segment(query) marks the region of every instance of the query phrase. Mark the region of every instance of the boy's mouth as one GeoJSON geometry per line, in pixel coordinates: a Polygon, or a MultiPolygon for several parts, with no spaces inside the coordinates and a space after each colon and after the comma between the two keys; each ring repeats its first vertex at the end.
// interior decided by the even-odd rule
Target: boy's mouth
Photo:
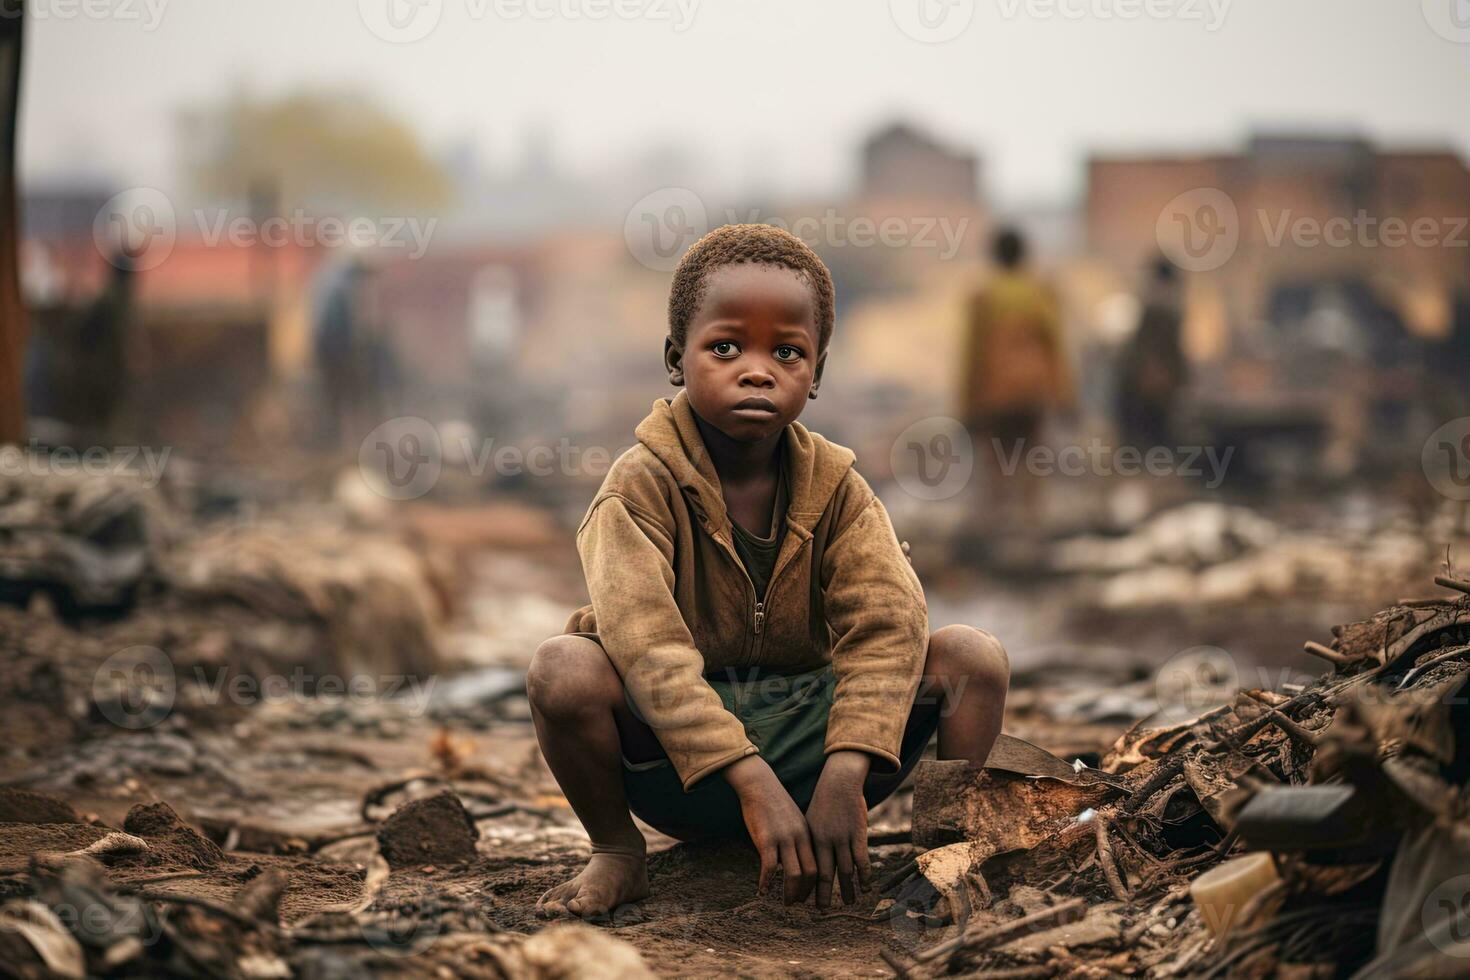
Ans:
{"type": "Polygon", "coordinates": [[[771,400],[760,397],[751,397],[741,401],[732,407],[732,412],[736,414],[755,417],[771,415],[778,412],[777,406],[771,400]]]}

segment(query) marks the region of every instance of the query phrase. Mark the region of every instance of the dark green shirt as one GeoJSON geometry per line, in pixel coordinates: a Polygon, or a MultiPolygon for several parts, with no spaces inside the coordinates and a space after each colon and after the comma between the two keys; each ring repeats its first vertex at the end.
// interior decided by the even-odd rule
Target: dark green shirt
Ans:
{"type": "Polygon", "coordinates": [[[778,477],[776,494],[773,506],[771,522],[768,531],[770,537],[759,537],[750,533],[732,520],[734,547],[754,586],[758,602],[763,600],[785,532],[785,516],[787,505],[787,495],[784,471],[778,477]]]}

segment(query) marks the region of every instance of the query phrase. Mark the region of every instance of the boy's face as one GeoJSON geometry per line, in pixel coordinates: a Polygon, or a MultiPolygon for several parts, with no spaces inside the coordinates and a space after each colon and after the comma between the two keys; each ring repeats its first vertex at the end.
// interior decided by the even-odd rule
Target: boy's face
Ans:
{"type": "Polygon", "coordinates": [[[747,263],[717,267],[707,275],[703,299],[688,329],[683,350],[670,345],[665,354],[671,373],[682,371],[692,408],[698,416],[737,442],[755,442],[777,433],[799,416],[821,371],[815,304],[811,289],[798,274],[786,268],[747,263]]]}

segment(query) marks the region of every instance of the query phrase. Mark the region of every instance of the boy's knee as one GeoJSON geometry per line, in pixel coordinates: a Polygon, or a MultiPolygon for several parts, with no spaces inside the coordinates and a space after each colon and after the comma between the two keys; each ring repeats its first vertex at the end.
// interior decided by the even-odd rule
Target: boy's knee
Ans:
{"type": "Polygon", "coordinates": [[[596,642],[584,637],[560,634],[543,641],[534,654],[526,675],[527,696],[532,706],[543,716],[563,718],[574,717],[592,710],[600,710],[622,695],[621,684],[604,651],[596,642]]]}
{"type": "Polygon", "coordinates": [[[987,631],[966,625],[950,625],[935,631],[930,638],[930,658],[939,660],[937,666],[947,675],[963,674],[1003,693],[1009,685],[1010,669],[1008,656],[1003,646],[995,636],[987,631]]]}

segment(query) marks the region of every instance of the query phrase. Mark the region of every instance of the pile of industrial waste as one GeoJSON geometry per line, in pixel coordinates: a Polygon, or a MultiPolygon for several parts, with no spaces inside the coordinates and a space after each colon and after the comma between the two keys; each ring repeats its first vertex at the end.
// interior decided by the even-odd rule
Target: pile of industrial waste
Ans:
{"type": "MultiPolygon", "coordinates": [[[[1128,729],[1096,767],[1066,761],[1021,741],[1003,737],[984,772],[975,774],[954,763],[927,763],[919,772],[913,803],[913,842],[928,849],[889,877],[877,913],[932,941],[883,958],[905,978],[962,973],[998,977],[1336,977],[1470,976],[1470,597],[1394,605],[1364,622],[1339,627],[1331,646],[1308,643],[1306,649],[1329,663],[1332,670],[1312,684],[1239,692],[1230,703],[1174,725],[1128,729]]],[[[1470,583],[1440,576],[1436,583],[1470,595],[1470,583]]]]}

